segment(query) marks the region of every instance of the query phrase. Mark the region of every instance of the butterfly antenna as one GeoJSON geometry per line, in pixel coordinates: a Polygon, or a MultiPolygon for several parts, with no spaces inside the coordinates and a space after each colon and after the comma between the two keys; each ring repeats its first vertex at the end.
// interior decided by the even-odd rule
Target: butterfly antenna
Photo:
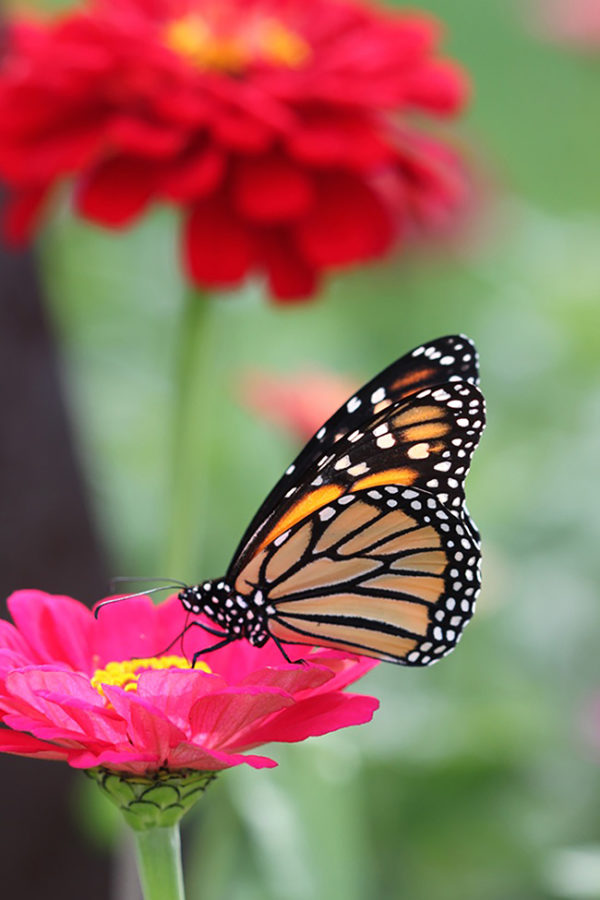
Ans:
{"type": "Polygon", "coordinates": [[[141,591],[134,593],[111,598],[101,602],[94,607],[94,616],[97,620],[100,610],[104,607],[108,605],[141,596],[146,596],[160,591],[169,590],[182,586],[183,587],[187,587],[180,582],[173,584],[160,586],[149,590],[141,591]]]}
{"type": "Polygon", "coordinates": [[[115,576],[110,579],[109,583],[113,589],[119,583],[140,583],[165,582],[165,590],[167,584],[169,587],[179,587],[184,588],[188,586],[185,583],[173,578],[166,577],[126,576],[115,576]]]}

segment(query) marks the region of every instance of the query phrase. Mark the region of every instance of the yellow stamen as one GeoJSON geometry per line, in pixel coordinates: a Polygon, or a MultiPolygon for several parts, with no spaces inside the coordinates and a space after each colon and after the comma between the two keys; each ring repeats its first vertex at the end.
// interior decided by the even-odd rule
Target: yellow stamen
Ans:
{"type": "Polygon", "coordinates": [[[238,73],[254,61],[265,61],[294,68],[302,64],[310,54],[309,46],[301,37],[275,19],[260,19],[243,23],[245,27],[219,32],[198,14],[189,14],[169,23],[164,31],[164,40],[168,47],[200,68],[238,73]]]}
{"type": "MultiPolygon", "coordinates": [[[[191,669],[191,663],[183,657],[175,655],[158,657],[126,660],[122,661],[110,661],[105,668],[96,670],[90,680],[91,684],[100,694],[104,696],[103,686],[112,685],[120,687],[127,691],[136,691],[139,678],[143,671],[151,670],[180,669],[191,669]]],[[[209,673],[212,671],[206,663],[201,661],[196,664],[196,669],[209,673]]]]}
{"type": "Polygon", "coordinates": [[[293,67],[301,65],[310,55],[309,45],[298,35],[284,26],[276,20],[267,20],[264,24],[262,31],[262,44],[265,57],[271,61],[293,67]]]}

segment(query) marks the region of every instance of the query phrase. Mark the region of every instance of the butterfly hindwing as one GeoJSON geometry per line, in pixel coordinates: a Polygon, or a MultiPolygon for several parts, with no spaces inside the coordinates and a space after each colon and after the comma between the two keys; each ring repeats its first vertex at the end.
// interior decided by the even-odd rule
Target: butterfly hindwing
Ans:
{"type": "Polygon", "coordinates": [[[463,519],[449,512],[430,491],[388,485],[344,494],[306,516],[267,545],[238,574],[234,589],[242,594],[259,591],[267,608],[270,635],[279,641],[332,647],[407,665],[426,665],[452,650],[472,614],[479,587],[479,549],[463,519]]]}
{"type": "Polygon", "coordinates": [[[265,532],[265,524],[279,515],[281,504],[285,506],[299,484],[313,480],[307,476],[323,456],[333,453],[333,448],[356,430],[364,431],[368,424],[392,406],[421,391],[460,380],[475,385],[479,382],[478,355],[474,345],[465,335],[451,335],[423,344],[390,365],[364,386],[339,409],[313,436],[268,495],[245,532],[234,557],[246,556],[256,544],[256,534],[265,532]]]}

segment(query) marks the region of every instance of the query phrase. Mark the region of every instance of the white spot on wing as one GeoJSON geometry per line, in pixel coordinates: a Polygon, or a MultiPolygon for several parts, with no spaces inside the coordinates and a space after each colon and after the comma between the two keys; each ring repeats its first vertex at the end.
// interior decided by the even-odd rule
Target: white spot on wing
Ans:
{"type": "Polygon", "coordinates": [[[407,456],[412,459],[424,459],[428,457],[429,453],[429,443],[424,442],[413,445],[407,451],[407,456]]]}
{"type": "Polygon", "coordinates": [[[323,521],[327,521],[332,518],[335,514],[335,509],[332,507],[325,507],[324,509],[320,510],[319,514],[319,518],[323,521]]]}
{"type": "Polygon", "coordinates": [[[351,461],[348,455],[345,455],[336,462],[334,468],[337,470],[342,470],[347,468],[351,465],[351,461]]]}

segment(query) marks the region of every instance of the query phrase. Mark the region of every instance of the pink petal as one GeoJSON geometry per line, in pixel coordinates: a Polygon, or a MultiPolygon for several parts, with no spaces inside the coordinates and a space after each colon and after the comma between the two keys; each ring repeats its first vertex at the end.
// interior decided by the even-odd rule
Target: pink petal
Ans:
{"type": "Polygon", "coordinates": [[[64,750],[49,743],[38,739],[28,734],[24,734],[5,729],[0,729],[0,751],[19,755],[35,757],[44,759],[61,760],[66,760],[69,754],[64,750]]]}
{"type": "MultiPolygon", "coordinates": [[[[231,754],[207,750],[187,743],[183,743],[169,752],[168,764],[170,769],[187,768],[209,771],[215,771],[241,764],[246,764],[256,768],[273,767],[277,765],[274,761],[266,757],[251,755],[231,754]]],[[[153,755],[137,751],[133,748],[127,751],[111,750],[94,753],[86,751],[82,752],[73,751],[69,757],[69,762],[72,767],[82,769],[103,765],[112,767],[120,771],[126,771],[138,774],[142,774],[157,767],[157,760],[153,755]]]]}
{"type": "Polygon", "coordinates": [[[310,664],[319,664],[330,669],[334,676],[331,681],[327,682],[325,688],[327,692],[339,691],[363,677],[372,669],[380,665],[378,660],[360,656],[349,656],[337,651],[319,650],[309,655],[310,664]]]}
{"type": "Polygon", "coordinates": [[[134,747],[145,753],[150,753],[161,765],[166,758],[170,748],[187,739],[186,733],[164,717],[159,710],[155,709],[151,704],[141,698],[134,692],[128,692],[120,688],[106,686],[104,690],[107,698],[121,717],[127,722],[128,737],[134,747]]]}
{"type": "Polygon", "coordinates": [[[224,747],[232,743],[239,732],[258,720],[267,716],[292,704],[294,700],[282,691],[273,688],[248,687],[244,688],[232,688],[220,694],[212,694],[200,699],[190,710],[190,727],[195,741],[210,748],[224,747]]]}
{"type": "Polygon", "coordinates": [[[227,689],[227,684],[220,676],[206,673],[199,669],[191,670],[149,670],[141,674],[138,683],[138,696],[147,701],[167,719],[175,724],[184,731],[188,729],[190,711],[195,702],[202,696],[227,689]]]}
{"type": "Polygon", "coordinates": [[[77,698],[70,697],[56,693],[49,693],[40,692],[41,696],[51,702],[63,706],[68,705],[69,713],[77,723],[81,732],[87,739],[107,743],[118,743],[126,739],[126,725],[115,713],[110,707],[99,707],[77,698]]]}
{"type": "Polygon", "coordinates": [[[245,754],[233,754],[215,750],[209,751],[204,748],[200,749],[191,744],[182,745],[171,752],[169,759],[170,764],[189,768],[213,770],[230,767],[241,764],[246,764],[256,768],[273,768],[278,763],[267,757],[245,754]],[[212,759],[217,765],[211,764],[212,759]]]}
{"type": "Polygon", "coordinates": [[[241,680],[240,685],[256,685],[260,687],[273,687],[284,691],[290,695],[294,695],[299,692],[309,690],[313,691],[322,686],[329,683],[334,676],[330,670],[324,667],[311,665],[307,666],[300,666],[281,665],[283,666],[258,669],[248,674],[245,678],[241,680]]]}
{"type": "Polygon", "coordinates": [[[272,741],[289,742],[300,741],[312,736],[322,735],[348,726],[361,724],[370,720],[379,703],[378,699],[366,696],[346,694],[325,694],[301,701],[289,709],[284,710],[272,718],[268,723],[248,731],[243,736],[244,743],[232,744],[233,748],[251,747],[272,741]]]}
{"type": "Polygon", "coordinates": [[[15,669],[25,667],[30,664],[30,660],[14,650],[4,649],[0,649],[0,680],[15,669]]]}
{"type": "MultiPolygon", "coordinates": [[[[185,611],[177,595],[173,595],[158,605],[153,605],[153,610],[156,622],[156,626],[158,634],[169,643],[175,640],[182,632],[188,621],[188,615],[185,611]]],[[[169,652],[182,655],[186,655],[178,645],[169,648],[169,652]]]]}
{"type": "Polygon", "coordinates": [[[79,714],[72,711],[68,702],[70,697],[86,700],[89,705],[104,707],[101,697],[91,686],[87,678],[77,673],[53,669],[31,667],[27,669],[11,672],[6,679],[6,688],[8,695],[4,700],[11,703],[11,711],[27,716],[34,722],[44,721],[53,726],[75,732],[82,732],[78,722],[79,714]],[[60,694],[65,698],[63,703],[53,702],[47,699],[47,695],[60,694]]]}
{"type": "Polygon", "coordinates": [[[100,668],[110,661],[120,661],[136,658],[145,658],[159,655],[167,641],[158,628],[156,609],[149,597],[125,598],[119,602],[107,605],[99,609],[94,635],[93,646],[94,657],[97,661],[97,667],[100,668]]]}
{"type": "Polygon", "coordinates": [[[12,594],[7,601],[10,612],[17,627],[32,649],[33,659],[42,662],[65,662],[76,670],[89,671],[91,662],[91,638],[94,622],[92,613],[81,603],[67,596],[52,595],[36,590],[22,590],[12,594]]]}
{"type": "Polygon", "coordinates": [[[157,768],[155,756],[142,751],[137,752],[132,748],[126,752],[115,749],[94,752],[90,750],[78,751],[74,750],[69,753],[68,763],[74,768],[81,769],[91,768],[102,765],[113,767],[118,770],[138,774],[142,774],[150,769],[157,768]]]}
{"type": "Polygon", "coordinates": [[[7,649],[16,652],[24,657],[28,656],[29,648],[25,640],[14,625],[4,620],[0,620],[0,649],[3,650],[7,649]]]}

